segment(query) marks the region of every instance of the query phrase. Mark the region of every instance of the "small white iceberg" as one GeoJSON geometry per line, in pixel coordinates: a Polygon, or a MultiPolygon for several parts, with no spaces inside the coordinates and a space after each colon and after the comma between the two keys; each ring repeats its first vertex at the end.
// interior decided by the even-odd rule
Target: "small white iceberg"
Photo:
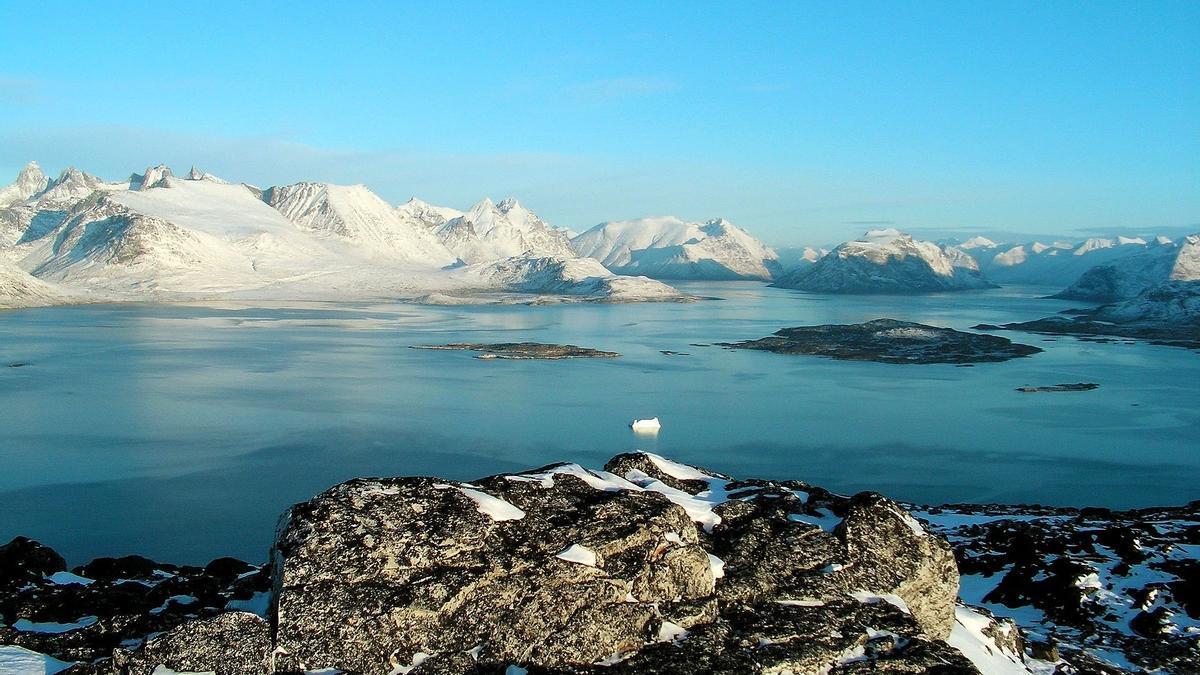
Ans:
{"type": "Polygon", "coordinates": [[[648,419],[639,419],[633,420],[630,426],[633,431],[639,433],[657,433],[661,427],[659,419],[655,417],[648,419]]]}

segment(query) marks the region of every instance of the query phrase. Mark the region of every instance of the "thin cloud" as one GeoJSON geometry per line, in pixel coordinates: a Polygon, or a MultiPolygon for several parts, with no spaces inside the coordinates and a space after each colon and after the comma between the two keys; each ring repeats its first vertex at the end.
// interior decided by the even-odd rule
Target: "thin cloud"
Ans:
{"type": "Polygon", "coordinates": [[[842,224],[846,225],[865,226],[895,225],[897,221],[889,220],[859,220],[855,221],[842,221],[842,224]]]}
{"type": "Polygon", "coordinates": [[[672,91],[678,89],[678,84],[672,81],[653,77],[623,77],[593,80],[569,85],[564,89],[568,95],[579,100],[594,102],[605,102],[632,97],[652,95],[672,91]]]}

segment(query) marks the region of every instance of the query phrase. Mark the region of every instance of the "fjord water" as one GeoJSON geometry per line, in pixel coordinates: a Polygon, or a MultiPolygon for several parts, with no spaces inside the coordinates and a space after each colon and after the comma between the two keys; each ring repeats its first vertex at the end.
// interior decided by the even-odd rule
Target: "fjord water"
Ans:
{"type": "Polygon", "coordinates": [[[1099,343],[1018,333],[1006,336],[1047,350],[1030,358],[971,367],[876,364],[723,349],[711,343],[760,337],[786,326],[895,318],[957,328],[1045,317],[1073,304],[1038,298],[1049,289],[1016,288],[918,297],[845,297],[805,294],[748,283],[680,284],[687,292],[721,298],[688,304],[427,307],[410,305],[313,304],[101,305],[0,312],[0,367],[0,385],[0,540],[23,534],[51,544],[75,563],[95,556],[137,553],[166,561],[199,563],[223,554],[263,561],[279,514],[288,506],[352,476],[428,474],[463,480],[567,459],[598,468],[613,453],[641,448],[736,475],[803,479],[844,493],[870,489],[915,502],[1025,502],[1122,507],[1180,503],[1200,497],[1200,356],[1188,350],[1143,344],[1099,343]],[[553,361],[479,361],[466,352],[415,350],[410,345],[525,340],[574,344],[621,352],[620,359],[553,361]],[[1016,386],[1097,381],[1098,391],[1022,395],[1016,386]],[[653,416],[664,424],[657,437],[635,437],[626,426],[632,418],[653,416]]]}

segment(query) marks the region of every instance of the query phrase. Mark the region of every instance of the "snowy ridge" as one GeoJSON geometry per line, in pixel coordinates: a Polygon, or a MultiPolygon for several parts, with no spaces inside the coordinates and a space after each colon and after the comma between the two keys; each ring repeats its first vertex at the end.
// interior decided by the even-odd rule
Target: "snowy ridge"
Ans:
{"type": "Polygon", "coordinates": [[[918,293],[975,289],[994,287],[980,273],[978,266],[970,256],[956,254],[949,255],[933,242],[915,240],[909,235],[892,228],[870,231],[857,240],[843,243],[809,267],[798,269],[779,278],[774,286],[826,293],[918,293]]]}
{"type": "Polygon", "coordinates": [[[640,274],[659,279],[770,279],[779,271],[778,255],[747,232],[724,219],[714,219],[701,223],[684,221],[674,216],[665,216],[602,223],[573,238],[571,243],[578,254],[598,260],[615,273],[640,274]]]}
{"type": "Polygon", "coordinates": [[[437,238],[459,258],[469,264],[532,253],[541,256],[573,257],[574,253],[566,236],[548,225],[538,216],[510,197],[497,204],[485,198],[464,214],[449,220],[436,229],[437,238]]]}
{"type": "Polygon", "coordinates": [[[69,294],[55,286],[31,275],[13,264],[0,260],[0,309],[55,305],[68,300],[69,294]]]}

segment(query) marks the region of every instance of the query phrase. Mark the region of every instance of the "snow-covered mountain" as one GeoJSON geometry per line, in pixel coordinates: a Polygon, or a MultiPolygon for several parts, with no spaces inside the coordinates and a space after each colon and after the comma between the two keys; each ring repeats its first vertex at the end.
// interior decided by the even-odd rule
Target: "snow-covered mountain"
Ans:
{"type": "Polygon", "coordinates": [[[1200,234],[1187,236],[1180,244],[1158,240],[1152,245],[1143,245],[1143,250],[1091,268],[1057,296],[1062,298],[1101,302],[1109,302],[1136,297],[1144,291],[1167,281],[1187,281],[1200,280],[1200,234]]]}
{"type": "Polygon", "coordinates": [[[52,181],[39,180],[37,166],[29,167],[4,193],[19,201],[0,208],[0,263],[5,265],[0,299],[5,305],[120,300],[234,297],[241,299],[416,299],[435,291],[469,301],[473,292],[495,292],[562,295],[580,299],[621,301],[678,299],[684,296],[665,285],[645,279],[619,279],[593,261],[573,259],[566,238],[511,199],[496,207],[485,201],[466,214],[412,200],[396,209],[364,187],[305,183],[265,189],[223,180],[194,168],[181,178],[162,164],[111,183],[71,168],[52,181]],[[463,239],[479,262],[476,266],[454,266],[458,257],[437,239],[437,231],[457,221],[482,236],[463,239]],[[486,250],[518,251],[519,264],[502,257],[480,259],[486,250]]]}
{"type": "Polygon", "coordinates": [[[496,204],[486,197],[462,215],[452,218],[436,228],[437,237],[446,247],[466,263],[475,263],[523,255],[527,253],[543,256],[572,257],[574,253],[565,234],[551,227],[534,213],[510,197],[496,204]]]}
{"type": "Polygon", "coordinates": [[[624,274],[639,274],[660,279],[771,279],[780,271],[777,254],[745,231],[724,219],[715,219],[701,223],[684,221],[672,215],[602,223],[573,238],[571,243],[578,254],[598,260],[610,270],[624,274]]]}
{"type": "Polygon", "coordinates": [[[782,271],[777,276],[795,271],[801,268],[807,268],[829,253],[829,249],[809,247],[776,247],[775,250],[778,256],[777,262],[782,271]]]}
{"type": "Polygon", "coordinates": [[[362,185],[344,186],[307,182],[263,190],[262,199],[304,230],[320,238],[335,238],[365,246],[372,252],[409,262],[440,267],[453,263],[456,258],[428,229],[404,216],[414,212],[396,209],[362,185]]]}
{"type": "Polygon", "coordinates": [[[1144,289],[1134,297],[1099,307],[1088,315],[1088,319],[1124,325],[1140,325],[1156,327],[1185,328],[1194,328],[1193,339],[1200,338],[1200,281],[1170,280],[1144,289]]]}
{"type": "Polygon", "coordinates": [[[955,253],[950,255],[935,243],[915,240],[908,234],[891,228],[869,231],[860,239],[843,243],[808,267],[795,270],[777,279],[774,286],[817,292],[862,294],[881,293],[921,293],[989,288],[995,286],[984,278],[972,257],[955,253]]]}
{"type": "Polygon", "coordinates": [[[659,281],[642,276],[627,276],[614,274],[594,259],[573,257],[546,257],[527,254],[491,262],[466,266],[455,271],[455,275],[466,282],[465,286],[484,289],[501,287],[524,293],[548,293],[569,296],[592,296],[614,301],[676,300],[683,299],[677,290],[659,281]]]}

